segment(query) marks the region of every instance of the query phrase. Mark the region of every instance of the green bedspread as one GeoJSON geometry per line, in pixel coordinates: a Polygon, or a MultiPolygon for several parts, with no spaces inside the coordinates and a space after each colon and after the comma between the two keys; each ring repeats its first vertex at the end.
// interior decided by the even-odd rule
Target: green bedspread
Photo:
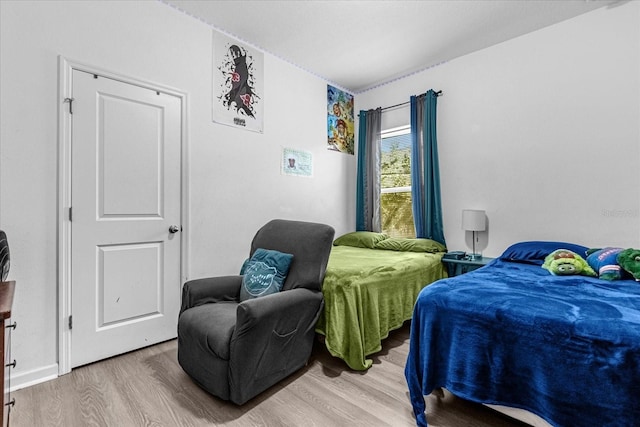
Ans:
{"type": "Polygon", "coordinates": [[[411,319],[414,305],[419,292],[427,285],[446,276],[446,272],[441,263],[443,253],[405,252],[377,249],[369,249],[346,246],[333,246],[323,285],[323,291],[325,302],[324,312],[316,325],[316,332],[325,335],[325,344],[331,354],[342,359],[354,370],[367,370],[372,364],[372,360],[365,357],[381,350],[381,341],[388,336],[389,331],[399,328],[406,320],[411,319]]]}

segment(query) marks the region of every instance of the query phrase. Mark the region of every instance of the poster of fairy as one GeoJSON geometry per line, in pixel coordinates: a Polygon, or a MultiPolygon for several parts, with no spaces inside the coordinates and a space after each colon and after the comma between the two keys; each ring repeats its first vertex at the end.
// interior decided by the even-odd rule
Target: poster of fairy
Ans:
{"type": "Polygon", "coordinates": [[[329,150],[337,151],[354,155],[354,100],[353,95],[327,84],[327,97],[328,137],[327,141],[329,150]]]}
{"type": "Polygon", "coordinates": [[[263,53],[237,41],[217,31],[213,31],[213,112],[213,121],[219,123],[256,132],[263,133],[263,72],[263,53]]]}

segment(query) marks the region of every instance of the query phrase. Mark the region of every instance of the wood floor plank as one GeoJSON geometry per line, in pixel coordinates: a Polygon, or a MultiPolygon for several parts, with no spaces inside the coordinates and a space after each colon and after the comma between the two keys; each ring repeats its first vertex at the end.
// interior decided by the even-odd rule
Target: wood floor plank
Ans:
{"type": "MultiPolygon", "coordinates": [[[[374,365],[366,372],[353,371],[340,359],[331,356],[323,345],[316,343],[308,365],[242,406],[217,399],[200,388],[186,375],[177,362],[177,341],[173,340],[75,369],[71,373],[50,381],[13,392],[17,402],[11,412],[11,427],[190,427],[213,426],[323,427],[327,426],[410,427],[415,425],[404,376],[404,367],[409,347],[409,327],[408,323],[385,339],[381,352],[371,356],[374,365]]],[[[484,406],[467,402],[446,392],[443,399],[432,395],[426,397],[428,423],[434,427],[523,427],[523,423],[507,417],[484,406]]]]}

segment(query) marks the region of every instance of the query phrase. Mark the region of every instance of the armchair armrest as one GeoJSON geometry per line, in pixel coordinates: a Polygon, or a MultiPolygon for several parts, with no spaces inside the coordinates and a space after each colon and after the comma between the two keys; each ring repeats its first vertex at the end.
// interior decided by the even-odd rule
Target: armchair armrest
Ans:
{"type": "Polygon", "coordinates": [[[231,338],[229,364],[229,382],[233,384],[230,399],[238,404],[242,404],[251,396],[265,389],[276,381],[304,365],[311,353],[315,333],[314,328],[323,306],[323,296],[321,292],[305,288],[297,288],[245,301],[237,305],[236,326],[231,338]]]}
{"type": "Polygon", "coordinates": [[[237,340],[250,333],[254,327],[263,329],[256,334],[264,335],[265,331],[267,334],[277,326],[280,332],[294,328],[299,324],[313,328],[320,313],[323,301],[322,293],[304,288],[297,288],[258,298],[247,300],[238,305],[237,312],[236,328],[232,340],[237,340]],[[312,326],[307,324],[313,321],[312,326]]]}
{"type": "Polygon", "coordinates": [[[223,301],[238,301],[239,297],[242,280],[242,276],[237,275],[235,276],[224,276],[207,278],[192,280],[187,282],[183,285],[182,296],[182,300],[180,314],[187,309],[196,306],[208,303],[213,303],[223,301]]]}

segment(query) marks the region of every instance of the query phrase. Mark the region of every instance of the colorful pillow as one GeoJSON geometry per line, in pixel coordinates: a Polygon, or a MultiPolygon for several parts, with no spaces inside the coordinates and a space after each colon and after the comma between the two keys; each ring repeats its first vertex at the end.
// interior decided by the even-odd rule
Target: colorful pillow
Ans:
{"type": "Polygon", "coordinates": [[[336,246],[347,246],[367,248],[374,248],[376,244],[388,238],[387,234],[365,231],[358,231],[347,233],[337,238],[332,244],[336,246]]]}
{"type": "Polygon", "coordinates": [[[388,238],[377,243],[376,242],[375,248],[389,250],[411,252],[427,252],[431,253],[442,252],[446,252],[446,247],[434,240],[423,238],[388,238]]]}
{"type": "Polygon", "coordinates": [[[590,267],[594,269],[597,273],[599,278],[605,280],[620,280],[622,277],[622,269],[617,261],[618,255],[624,250],[621,248],[608,247],[601,249],[589,249],[587,253],[588,255],[586,259],[590,267]]]}
{"type": "Polygon", "coordinates": [[[585,258],[588,248],[584,246],[571,243],[550,241],[524,241],[512,245],[506,249],[500,257],[500,259],[508,261],[525,263],[537,265],[542,265],[546,257],[551,253],[558,249],[566,249],[576,253],[585,258]]]}
{"type": "Polygon", "coordinates": [[[583,275],[595,277],[597,275],[593,269],[589,265],[579,254],[567,249],[562,248],[554,251],[547,256],[544,261],[542,267],[548,270],[551,274],[560,276],[571,275],[583,275]]]}
{"type": "Polygon", "coordinates": [[[270,250],[259,248],[258,247],[250,259],[246,260],[241,269],[240,273],[243,277],[240,292],[240,301],[243,301],[279,292],[282,288],[294,256],[274,250],[270,250]]]}

